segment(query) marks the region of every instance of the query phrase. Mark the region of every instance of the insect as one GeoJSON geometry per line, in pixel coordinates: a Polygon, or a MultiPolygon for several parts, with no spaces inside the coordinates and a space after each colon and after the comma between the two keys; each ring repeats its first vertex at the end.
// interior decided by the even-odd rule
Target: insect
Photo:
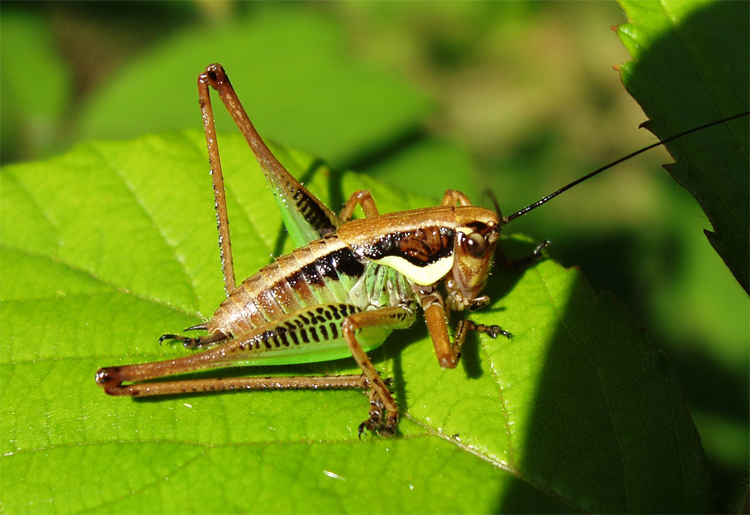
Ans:
{"type": "Polygon", "coordinates": [[[448,189],[439,206],[381,215],[369,191],[357,191],[347,200],[340,215],[335,214],[300,183],[280,163],[260,137],[243,108],[222,67],[214,63],[197,80],[213,183],[226,297],[209,321],[184,330],[206,330],[206,336],[164,334],[158,341],[173,340],[200,351],[174,360],[101,368],[95,379],[108,395],[135,397],[229,390],[358,388],[369,390],[369,413],[358,432],[372,431],[387,436],[395,433],[400,415],[387,383],[373,367],[367,352],[381,345],[392,330],[409,327],[422,309],[439,364],[444,368],[456,368],[467,333],[474,331],[494,338],[511,335],[498,326],[477,324],[465,318],[460,321],[451,340],[447,322],[450,311],[472,311],[487,305],[491,299],[482,294],[494,260],[508,268],[521,268],[541,259],[545,241],[526,257],[510,261],[497,245],[501,227],[576,185],[630,157],[674,139],[726,120],[700,127],[639,150],[568,185],[510,216],[471,204],[464,193],[448,189]],[[253,151],[281,206],[284,223],[297,248],[236,285],[222,172],[209,89],[215,89],[253,151]],[[305,377],[246,377],[152,380],[202,370],[243,365],[269,365],[317,362],[353,357],[363,373],[352,375],[305,377]],[[365,218],[351,219],[357,205],[365,218]]]}

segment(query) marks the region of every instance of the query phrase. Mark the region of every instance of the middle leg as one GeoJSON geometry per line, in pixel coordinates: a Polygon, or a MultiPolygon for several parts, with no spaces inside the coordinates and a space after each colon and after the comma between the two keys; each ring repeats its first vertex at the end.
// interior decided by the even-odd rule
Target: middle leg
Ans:
{"type": "Polygon", "coordinates": [[[349,316],[342,325],[344,337],[355,360],[361,368],[370,388],[370,413],[368,419],[359,426],[360,435],[367,429],[388,436],[394,435],[398,422],[398,406],[385,382],[380,376],[357,339],[362,336],[362,331],[372,327],[383,326],[394,328],[406,328],[413,322],[415,315],[412,310],[402,307],[387,307],[381,309],[362,312],[349,316]]]}

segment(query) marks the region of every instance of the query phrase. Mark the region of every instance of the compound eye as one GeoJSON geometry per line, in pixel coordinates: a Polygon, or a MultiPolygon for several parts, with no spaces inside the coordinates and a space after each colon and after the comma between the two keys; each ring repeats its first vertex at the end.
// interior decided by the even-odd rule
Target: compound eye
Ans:
{"type": "Polygon", "coordinates": [[[463,248],[472,256],[476,258],[480,258],[483,257],[487,250],[487,243],[484,237],[480,234],[475,232],[470,234],[465,234],[462,243],[463,248]]]}

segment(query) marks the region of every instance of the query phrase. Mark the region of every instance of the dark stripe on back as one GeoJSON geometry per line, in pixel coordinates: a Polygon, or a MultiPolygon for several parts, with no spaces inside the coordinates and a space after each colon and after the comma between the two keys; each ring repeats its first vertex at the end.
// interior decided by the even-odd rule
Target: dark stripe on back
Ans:
{"type": "Polygon", "coordinates": [[[357,277],[364,273],[364,264],[358,260],[352,251],[347,248],[342,248],[321,256],[292,274],[288,278],[284,279],[293,287],[300,281],[304,281],[311,286],[324,287],[325,283],[324,278],[338,280],[340,273],[350,277],[357,277]]]}
{"type": "Polygon", "coordinates": [[[424,267],[452,254],[454,245],[455,231],[447,227],[430,226],[409,231],[397,232],[391,232],[374,241],[370,244],[354,247],[356,251],[368,259],[377,260],[390,256],[396,256],[404,259],[415,266],[424,267]]]}
{"type": "Polygon", "coordinates": [[[352,277],[360,277],[364,272],[364,265],[349,248],[341,248],[317,259],[315,262],[318,266],[319,270],[327,277],[337,279],[338,274],[342,274],[352,277]]]}

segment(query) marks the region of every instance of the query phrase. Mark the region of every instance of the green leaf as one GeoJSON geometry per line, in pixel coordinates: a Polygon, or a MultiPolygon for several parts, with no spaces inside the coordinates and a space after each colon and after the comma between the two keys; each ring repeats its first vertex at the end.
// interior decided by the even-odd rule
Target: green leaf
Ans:
{"type": "Polygon", "coordinates": [[[38,155],[49,152],[51,146],[55,146],[63,116],[71,95],[71,78],[45,20],[35,13],[5,8],[0,23],[0,57],[4,72],[0,78],[0,88],[3,92],[3,101],[0,106],[3,123],[0,129],[0,146],[3,161],[38,155]]]}
{"type": "MultiPolygon", "coordinates": [[[[618,34],[634,60],[620,66],[623,83],[649,117],[648,128],[662,139],[703,124],[748,111],[750,83],[750,31],[747,23],[750,7],[746,2],[638,2],[620,1],[631,22],[618,27],[618,34]]],[[[750,251],[750,143],[746,117],[667,144],[677,163],[667,168],[674,179],[693,194],[709,218],[714,230],[705,232],[710,242],[745,290],[749,292],[750,251]]]]}
{"type": "MultiPolygon", "coordinates": [[[[190,351],[155,343],[160,333],[177,331],[209,317],[223,296],[213,210],[202,135],[191,132],[142,137],[136,141],[86,144],[53,160],[5,167],[1,173],[1,359],[2,513],[91,512],[401,512],[408,513],[605,511],[610,512],[709,511],[711,500],[705,459],[674,370],[610,296],[596,296],[579,273],[546,260],[519,274],[496,270],[487,291],[495,303],[472,318],[479,322],[498,323],[515,335],[511,340],[472,335],[457,371],[439,369],[423,324],[394,335],[372,355],[377,368],[394,380],[393,389],[403,411],[398,437],[358,439],[357,426],[367,415],[367,396],[357,391],[283,391],[177,397],[139,401],[106,397],[93,380],[98,367],[176,357],[190,351]]],[[[289,249],[272,196],[240,136],[221,138],[238,277],[248,276],[271,259],[271,252],[289,249]]],[[[355,174],[337,174],[316,166],[310,155],[274,147],[283,163],[334,208],[354,189],[370,188],[382,212],[428,205],[428,201],[355,174]]],[[[340,373],[355,370],[350,359],[277,370],[284,373],[340,373]]],[[[529,252],[529,242],[511,238],[504,242],[511,255],[529,252]]]]}
{"type": "MultiPolygon", "coordinates": [[[[80,139],[124,139],[151,132],[193,128],[200,123],[200,113],[195,98],[195,80],[199,72],[214,61],[223,64],[255,123],[265,128],[263,136],[323,155],[332,163],[346,163],[418,129],[431,104],[424,95],[396,75],[356,61],[347,52],[344,28],[334,20],[309,10],[267,8],[214,29],[204,26],[179,32],[123,68],[110,83],[93,97],[81,115],[80,139]],[[326,131],[319,130],[322,120],[326,121],[326,131]]],[[[233,122],[222,110],[216,109],[218,131],[234,130],[233,122]]]]}

